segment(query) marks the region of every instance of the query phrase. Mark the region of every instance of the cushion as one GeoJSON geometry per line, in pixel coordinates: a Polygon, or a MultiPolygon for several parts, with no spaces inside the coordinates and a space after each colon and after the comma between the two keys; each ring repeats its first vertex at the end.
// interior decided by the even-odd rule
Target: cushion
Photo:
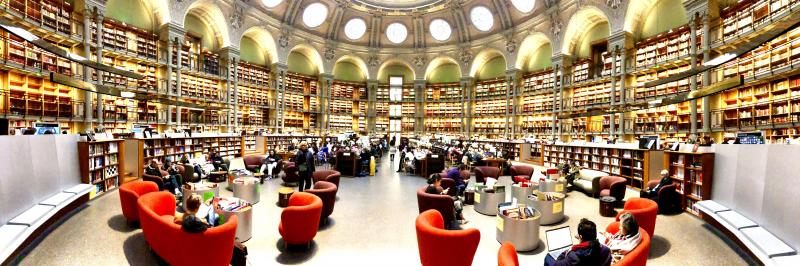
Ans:
{"type": "Polygon", "coordinates": [[[54,208],[54,206],[40,205],[35,205],[29,209],[8,222],[8,224],[26,225],[29,226],[34,224],[43,217],[54,208]]]}
{"type": "Polygon", "coordinates": [[[61,193],[56,194],[45,200],[40,203],[40,204],[44,205],[53,206],[57,206],[67,201],[75,195],[74,193],[65,192],[61,192],[61,193]]]}
{"type": "Polygon", "coordinates": [[[24,233],[29,227],[24,225],[3,225],[0,229],[0,255],[0,261],[5,260],[5,257],[16,249],[21,241],[20,241],[15,244],[14,243],[20,235],[24,233]],[[9,248],[11,250],[5,250],[9,248]]]}
{"type": "Polygon", "coordinates": [[[705,208],[714,213],[730,210],[730,209],[712,200],[704,200],[706,201],[701,201],[695,204],[699,207],[701,207],[705,208]]]}
{"type": "Polygon", "coordinates": [[[728,210],[730,211],[723,211],[717,213],[721,218],[737,229],[759,226],[755,222],[743,216],[737,212],[728,210]]]}
{"type": "Polygon", "coordinates": [[[74,193],[80,195],[82,195],[88,193],[93,189],[95,189],[95,185],[85,184],[79,184],[64,190],[64,192],[74,193]]]}
{"type": "Polygon", "coordinates": [[[595,170],[587,169],[580,169],[579,172],[578,179],[583,179],[590,180],[596,177],[608,176],[609,174],[604,172],[595,170]]]}
{"type": "Polygon", "coordinates": [[[749,239],[762,251],[771,258],[778,256],[792,255],[796,254],[796,251],[762,227],[754,227],[750,228],[746,228],[739,230],[749,239]]]}

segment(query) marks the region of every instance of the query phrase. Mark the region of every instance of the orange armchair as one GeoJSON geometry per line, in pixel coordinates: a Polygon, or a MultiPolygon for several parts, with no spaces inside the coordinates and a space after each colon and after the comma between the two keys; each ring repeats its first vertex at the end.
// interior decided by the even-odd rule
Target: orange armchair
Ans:
{"type": "Polygon", "coordinates": [[[511,242],[505,241],[501,246],[498,253],[498,266],[519,266],[518,256],[517,255],[516,250],[514,246],[511,242]]]}
{"type": "Polygon", "coordinates": [[[317,170],[312,173],[312,177],[315,183],[319,181],[326,181],[335,184],[337,188],[339,187],[339,183],[341,175],[341,173],[337,171],[333,170],[317,170]]]}
{"type": "Polygon", "coordinates": [[[416,220],[416,229],[420,258],[422,266],[455,265],[471,265],[478,245],[480,240],[480,232],[476,229],[472,228],[463,230],[445,230],[443,217],[437,210],[427,210],[419,215],[416,220]],[[447,247],[447,252],[442,251],[442,247],[447,247]]]}
{"type": "MultiPolygon", "coordinates": [[[[638,231],[641,235],[642,239],[641,243],[632,250],[616,263],[613,265],[618,266],[642,266],[646,265],[646,263],[649,253],[651,242],[651,237],[641,226],[638,231]]],[[[613,222],[607,226],[606,231],[610,234],[614,234],[618,232],[620,226],[619,222],[613,222]]]]}
{"type": "Polygon", "coordinates": [[[279,232],[283,238],[285,245],[290,244],[308,244],[315,237],[320,222],[323,205],[322,200],[317,196],[313,194],[305,192],[294,192],[289,199],[288,207],[284,209],[281,215],[281,220],[279,226],[279,232]]]}
{"type": "Polygon", "coordinates": [[[616,221],[619,221],[619,218],[623,213],[628,212],[632,213],[640,227],[644,229],[650,237],[654,235],[654,229],[658,212],[658,204],[650,199],[640,198],[631,198],[624,205],[623,211],[619,212],[616,217],[616,221]]]}
{"type": "Polygon", "coordinates": [[[317,181],[314,185],[312,189],[305,190],[305,192],[313,194],[320,198],[322,200],[322,204],[321,221],[323,224],[327,223],[327,219],[332,213],[334,209],[334,205],[336,200],[336,196],[338,189],[336,185],[330,182],[324,181],[317,181]]]}
{"type": "Polygon", "coordinates": [[[477,183],[485,183],[485,179],[490,177],[493,178],[497,179],[498,178],[500,173],[500,169],[498,167],[484,166],[478,166],[474,168],[477,183]]]}
{"type": "Polygon", "coordinates": [[[235,235],[238,222],[237,216],[233,216],[223,224],[209,229],[201,233],[189,233],[182,230],[181,225],[174,222],[175,204],[174,196],[168,192],[154,192],[143,195],[138,199],[139,213],[141,220],[141,226],[145,239],[155,253],[171,265],[229,265],[232,257],[235,235]]]}
{"type": "Polygon", "coordinates": [[[153,192],[159,191],[158,185],[156,183],[148,181],[137,181],[135,182],[131,182],[121,185],[119,189],[119,196],[123,215],[127,220],[129,222],[139,222],[139,212],[137,200],[138,200],[140,196],[153,192]]]}
{"type": "Polygon", "coordinates": [[[448,195],[442,195],[426,193],[425,191],[427,187],[427,184],[417,190],[418,208],[420,213],[433,209],[438,211],[440,215],[444,217],[444,224],[447,228],[452,224],[455,219],[455,211],[453,198],[448,195]]]}

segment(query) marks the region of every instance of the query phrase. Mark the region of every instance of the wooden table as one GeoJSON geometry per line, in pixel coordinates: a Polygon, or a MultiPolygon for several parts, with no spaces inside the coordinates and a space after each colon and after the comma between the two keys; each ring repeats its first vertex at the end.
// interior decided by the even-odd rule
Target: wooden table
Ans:
{"type": "Polygon", "coordinates": [[[601,216],[606,217],[614,217],[616,214],[614,210],[614,204],[616,200],[615,197],[608,196],[604,196],[599,199],[599,211],[601,216]]]}
{"type": "Polygon", "coordinates": [[[287,207],[288,205],[290,196],[294,193],[294,189],[290,187],[281,187],[278,191],[278,197],[279,195],[278,204],[281,207],[287,207]]]}
{"type": "Polygon", "coordinates": [[[344,175],[356,176],[356,173],[361,169],[357,169],[356,162],[357,164],[357,157],[351,152],[345,152],[343,153],[337,153],[336,160],[336,170],[340,172],[343,176],[344,175]]]}

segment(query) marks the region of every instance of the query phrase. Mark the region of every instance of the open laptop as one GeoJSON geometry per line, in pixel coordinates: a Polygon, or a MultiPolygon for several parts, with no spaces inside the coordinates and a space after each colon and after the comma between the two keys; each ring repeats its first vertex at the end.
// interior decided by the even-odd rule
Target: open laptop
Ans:
{"type": "Polygon", "coordinates": [[[547,244],[548,252],[554,259],[557,259],[560,254],[565,251],[571,248],[573,244],[571,231],[569,226],[565,226],[563,227],[547,230],[545,232],[547,244]]]}

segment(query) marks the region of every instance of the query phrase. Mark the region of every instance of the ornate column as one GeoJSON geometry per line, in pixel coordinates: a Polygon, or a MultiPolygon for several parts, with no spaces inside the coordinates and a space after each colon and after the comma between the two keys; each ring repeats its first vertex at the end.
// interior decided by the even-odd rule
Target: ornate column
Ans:
{"type": "MultiPolygon", "coordinates": [[[[164,41],[166,48],[167,57],[166,68],[164,74],[166,81],[164,88],[168,96],[177,96],[180,91],[181,81],[179,78],[180,68],[178,64],[180,64],[180,46],[185,36],[185,29],[176,23],[165,23],[160,30],[160,39],[164,41]],[[175,81],[175,85],[173,88],[173,78],[175,81]],[[176,73],[175,77],[173,77],[172,73],[176,73]],[[175,58],[176,64],[172,63],[175,58]]],[[[166,123],[171,126],[172,123],[172,106],[167,105],[163,105],[162,108],[166,109],[166,123]]]]}
{"type": "Polygon", "coordinates": [[[512,139],[516,137],[516,128],[517,108],[513,108],[518,105],[517,103],[518,91],[518,76],[520,71],[517,69],[510,69],[506,71],[505,79],[508,86],[508,90],[506,102],[506,135],[506,139],[512,139]]]}
{"type": "MultiPolygon", "coordinates": [[[[703,62],[711,61],[710,54],[711,51],[710,46],[710,25],[711,21],[710,17],[709,12],[703,12],[701,15],[701,20],[703,25],[701,41],[703,58],[703,62]]],[[[703,131],[707,133],[711,133],[711,113],[710,102],[711,98],[707,96],[703,98],[702,104],[702,108],[703,116],[702,123],[703,131]]],[[[703,74],[703,78],[702,83],[704,87],[711,86],[711,75],[710,71],[705,71],[703,74]]]]}
{"type": "Polygon", "coordinates": [[[462,110],[462,133],[466,139],[470,138],[472,134],[472,108],[473,100],[474,78],[467,76],[463,76],[460,80],[460,84],[463,92],[463,96],[465,100],[462,110]]]}
{"type": "Polygon", "coordinates": [[[282,132],[284,125],[285,100],[285,93],[286,77],[288,70],[288,66],[284,63],[276,63],[273,68],[274,73],[276,77],[275,81],[276,83],[276,92],[278,96],[276,102],[277,109],[276,114],[276,122],[277,132],[282,132]]]}
{"type": "Polygon", "coordinates": [[[238,121],[239,111],[238,82],[238,76],[239,50],[235,47],[228,46],[220,50],[222,64],[221,65],[223,69],[227,69],[224,74],[225,81],[225,98],[224,102],[231,107],[232,111],[230,111],[228,116],[229,118],[227,122],[229,132],[236,132],[240,126],[238,121]]]}
{"type": "Polygon", "coordinates": [[[378,87],[379,83],[377,79],[372,79],[368,80],[366,85],[368,92],[368,111],[367,113],[368,117],[367,121],[368,123],[367,127],[369,132],[375,131],[377,118],[376,111],[376,105],[377,99],[376,94],[378,87]]]}
{"type": "MultiPolygon", "coordinates": [[[[88,7],[83,10],[83,21],[84,25],[83,42],[83,50],[85,58],[90,58],[91,50],[90,51],[91,37],[91,23],[92,11],[88,7]]],[[[84,91],[84,124],[85,130],[92,130],[92,124],[93,116],[91,100],[92,96],[92,92],[88,91],[84,91]]],[[[91,82],[91,70],[88,66],[83,66],[84,81],[91,82]]]]}
{"type": "MultiPolygon", "coordinates": [[[[691,17],[689,25],[690,29],[690,65],[693,70],[697,65],[697,22],[696,17],[691,17]]],[[[697,100],[690,100],[690,138],[697,138],[697,100]]],[[[692,91],[696,90],[698,81],[696,75],[691,76],[689,82],[691,92],[692,91]]]]}
{"type": "MultiPolygon", "coordinates": [[[[610,106],[616,106],[616,93],[617,79],[617,75],[616,66],[617,68],[616,60],[619,50],[616,46],[611,53],[612,62],[611,79],[610,102],[610,106]]],[[[609,118],[609,138],[613,138],[615,131],[615,126],[616,114],[611,114],[609,118]]]]}
{"type": "Polygon", "coordinates": [[[425,96],[426,80],[424,79],[414,79],[415,99],[415,110],[416,112],[414,116],[415,118],[415,134],[421,134],[424,130],[424,112],[423,107],[424,103],[423,101],[425,96]]]}
{"type": "MultiPolygon", "coordinates": [[[[96,38],[96,61],[101,64],[103,63],[103,46],[102,42],[103,36],[103,21],[104,17],[102,13],[103,12],[96,8],[95,16],[95,20],[97,31],[96,38]]],[[[103,127],[104,120],[103,109],[103,95],[99,93],[96,93],[96,111],[97,115],[98,127],[103,127]]],[[[97,77],[97,84],[103,84],[103,72],[95,70],[97,77]]]]}

